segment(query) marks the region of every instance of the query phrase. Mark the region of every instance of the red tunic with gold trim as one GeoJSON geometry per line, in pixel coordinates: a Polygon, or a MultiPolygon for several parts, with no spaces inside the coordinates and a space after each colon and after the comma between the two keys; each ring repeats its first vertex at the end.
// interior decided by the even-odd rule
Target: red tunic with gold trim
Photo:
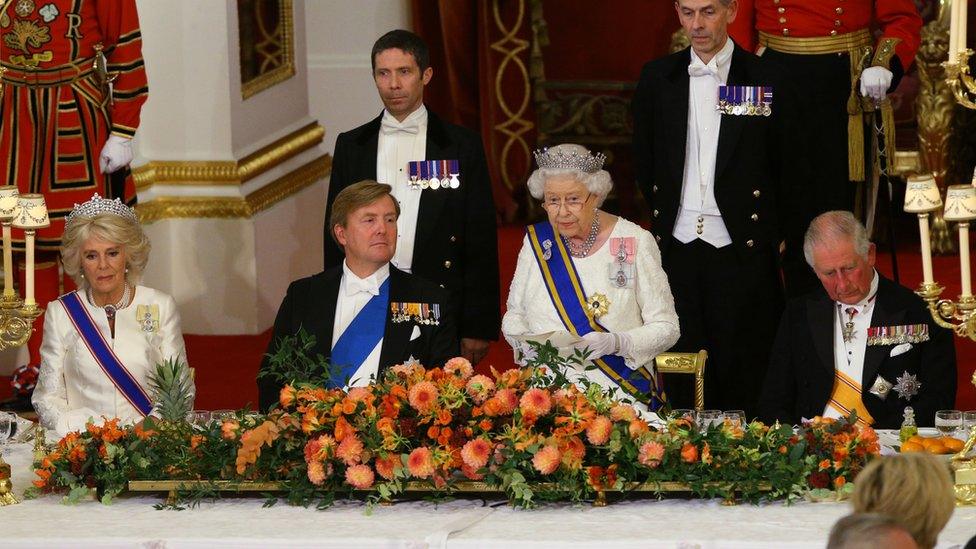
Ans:
{"type": "Polygon", "coordinates": [[[142,44],[135,0],[1,0],[4,9],[0,19],[0,64],[3,70],[0,101],[0,174],[3,184],[16,184],[22,192],[44,193],[50,213],[51,227],[38,231],[37,248],[55,250],[59,246],[65,218],[75,203],[87,201],[94,192],[110,197],[120,194],[124,202],[134,202],[135,191],[131,176],[127,177],[122,192],[113,192],[109,176],[100,173],[98,157],[110,133],[131,138],[138,127],[141,108],[149,95],[141,48],[142,44]],[[99,46],[104,53],[114,93],[110,100],[93,67],[99,46]]]}
{"type": "Polygon", "coordinates": [[[754,50],[757,43],[756,30],[774,35],[795,38],[828,37],[851,33],[864,29],[881,29],[881,36],[877,37],[876,46],[888,39],[897,39],[894,50],[903,70],[907,70],[913,61],[920,43],[920,32],[922,21],[913,0],[739,0],[739,15],[730,27],[730,33],[735,41],[747,49],[754,50]]]}

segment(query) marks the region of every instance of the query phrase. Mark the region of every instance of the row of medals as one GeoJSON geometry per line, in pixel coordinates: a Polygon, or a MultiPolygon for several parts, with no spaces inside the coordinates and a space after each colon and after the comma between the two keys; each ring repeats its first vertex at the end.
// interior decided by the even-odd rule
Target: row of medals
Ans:
{"type": "Polygon", "coordinates": [[[447,188],[456,189],[460,187],[460,182],[458,178],[458,174],[451,174],[449,181],[446,177],[442,180],[435,177],[428,180],[411,177],[409,183],[410,187],[413,189],[432,189],[447,188]]]}
{"type": "Polygon", "coordinates": [[[771,106],[766,103],[749,103],[735,104],[725,101],[720,101],[716,109],[726,114],[734,115],[738,116],[743,115],[749,115],[753,116],[760,115],[769,117],[772,111],[771,106]]]}

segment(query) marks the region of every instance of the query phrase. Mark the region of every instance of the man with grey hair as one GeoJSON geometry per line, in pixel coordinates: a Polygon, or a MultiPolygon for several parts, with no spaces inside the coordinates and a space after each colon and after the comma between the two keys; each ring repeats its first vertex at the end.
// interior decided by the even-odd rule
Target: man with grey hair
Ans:
{"type": "Polygon", "coordinates": [[[884,277],[875,270],[875,245],[869,241],[863,225],[848,211],[830,211],[816,217],[805,234],[804,255],[824,289],[790,301],[784,313],[772,352],[760,403],[761,419],[795,424],[813,416],[840,417],[856,413],[859,421],[877,428],[897,428],[901,423],[905,406],[913,406],[918,426],[932,426],[936,410],[952,408],[956,397],[956,360],[951,331],[936,326],[925,304],[916,294],[884,277]]]}
{"type": "MultiPolygon", "coordinates": [[[[657,240],[679,317],[681,337],[672,350],[689,352],[708,350],[708,366],[705,370],[705,400],[712,409],[743,409],[750,418],[758,413],[759,391],[785,299],[779,269],[780,246],[786,237],[783,230],[794,209],[790,204],[807,178],[804,131],[797,127],[799,99],[781,69],[740,48],[728,36],[728,25],[734,21],[740,3],[735,0],[675,0],[678,19],[690,38],[691,47],[645,64],[633,99],[635,168],[638,185],[652,212],[651,231],[657,240]]],[[[663,380],[672,407],[687,408],[694,403],[694,386],[688,375],[663,380]]]]}
{"type": "Polygon", "coordinates": [[[826,549],[916,549],[918,546],[909,531],[895,519],[884,515],[869,513],[854,514],[843,517],[837,521],[831,530],[826,549]]]}

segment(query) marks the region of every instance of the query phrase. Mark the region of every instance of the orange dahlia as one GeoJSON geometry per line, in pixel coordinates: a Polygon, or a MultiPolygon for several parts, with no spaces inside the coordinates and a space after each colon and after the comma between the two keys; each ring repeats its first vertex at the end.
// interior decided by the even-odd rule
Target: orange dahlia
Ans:
{"type": "Polygon", "coordinates": [[[363,490],[371,488],[374,482],[374,472],[368,465],[362,464],[349,467],[346,471],[345,476],[346,482],[357,489],[363,490]]]}
{"type": "Polygon", "coordinates": [[[427,447],[420,447],[413,450],[408,457],[407,467],[411,475],[420,478],[429,478],[434,472],[434,468],[433,457],[430,451],[427,447]]]}
{"type": "MultiPolygon", "coordinates": [[[[321,462],[316,461],[308,463],[307,474],[309,481],[318,486],[322,485],[328,476],[325,465],[321,462]]],[[[331,464],[329,464],[329,469],[331,472],[331,464]]]]}
{"type": "Polygon", "coordinates": [[[482,468],[487,464],[492,448],[491,444],[485,439],[481,438],[477,438],[469,441],[462,447],[461,454],[464,464],[476,470],[482,468]]]}
{"type": "Polygon", "coordinates": [[[606,444],[609,440],[613,427],[613,423],[606,416],[598,415],[591,420],[587,426],[586,431],[587,438],[590,443],[598,446],[606,444]]]}
{"type": "Polygon", "coordinates": [[[412,386],[408,393],[408,398],[410,405],[420,413],[426,413],[430,411],[435,407],[439,393],[435,384],[429,381],[422,381],[412,386]]]}
{"type": "Polygon", "coordinates": [[[465,388],[467,392],[472,398],[476,404],[480,404],[484,402],[495,388],[495,382],[486,376],[480,374],[472,377],[468,380],[465,388]]]}
{"type": "Polygon", "coordinates": [[[377,457],[374,463],[377,473],[386,480],[393,480],[395,477],[396,470],[402,468],[400,454],[389,453],[385,458],[381,457],[377,457]]]}
{"type": "Polygon", "coordinates": [[[363,444],[357,435],[353,434],[346,437],[338,446],[336,450],[335,455],[349,466],[357,464],[361,461],[364,448],[363,444]]]}
{"type": "Polygon", "coordinates": [[[551,409],[552,404],[550,394],[545,390],[538,388],[532,388],[525,392],[519,402],[519,407],[523,414],[538,417],[546,415],[551,409]]]}
{"type": "Polygon", "coordinates": [[[456,357],[447,361],[443,368],[444,372],[448,374],[453,374],[457,375],[463,379],[467,379],[471,377],[473,373],[473,368],[470,362],[466,359],[462,357],[456,357]]]}
{"type": "Polygon", "coordinates": [[[532,460],[533,466],[536,470],[545,475],[550,474],[557,470],[561,462],[562,457],[558,449],[554,446],[550,445],[546,445],[539,450],[534,456],[532,460]]]}
{"type": "Polygon", "coordinates": [[[509,415],[514,412],[519,403],[519,399],[515,390],[510,388],[499,390],[493,398],[498,400],[499,406],[499,415],[509,415]]]}
{"type": "Polygon", "coordinates": [[[666,449],[660,443],[653,441],[643,443],[639,450],[638,461],[640,464],[650,468],[655,468],[659,466],[663,458],[666,449]]]}
{"type": "Polygon", "coordinates": [[[682,447],[680,453],[682,461],[689,463],[694,463],[698,461],[699,452],[697,447],[693,444],[689,442],[685,442],[682,447]]]}
{"type": "Polygon", "coordinates": [[[637,415],[636,411],[632,406],[624,404],[617,404],[610,409],[610,416],[613,421],[625,421],[630,422],[637,419],[637,415]]]}

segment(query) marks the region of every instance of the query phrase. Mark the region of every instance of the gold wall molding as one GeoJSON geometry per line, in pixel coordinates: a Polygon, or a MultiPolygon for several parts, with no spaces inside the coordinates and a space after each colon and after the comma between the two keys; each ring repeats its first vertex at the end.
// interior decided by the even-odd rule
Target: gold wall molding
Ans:
{"type": "Polygon", "coordinates": [[[325,154],[243,197],[200,197],[162,196],[143,203],[137,204],[136,208],[140,221],[145,224],[165,219],[209,218],[230,219],[247,219],[324,178],[331,173],[332,155],[325,154]]]}
{"type": "Polygon", "coordinates": [[[158,184],[189,186],[207,186],[240,185],[257,176],[322,143],[326,131],[317,122],[313,122],[247,155],[238,161],[151,161],[133,170],[135,185],[138,190],[144,190],[158,184]]]}

